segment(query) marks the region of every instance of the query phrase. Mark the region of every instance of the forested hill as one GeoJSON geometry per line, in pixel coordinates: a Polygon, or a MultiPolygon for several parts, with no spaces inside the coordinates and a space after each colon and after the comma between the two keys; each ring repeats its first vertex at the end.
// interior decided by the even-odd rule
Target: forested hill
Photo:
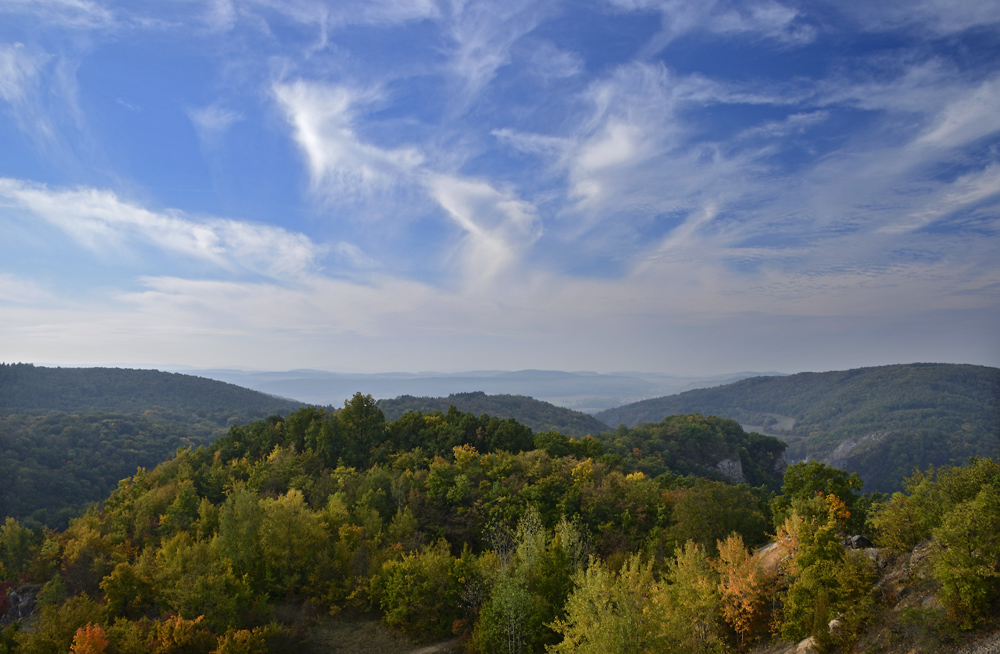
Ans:
{"type": "Polygon", "coordinates": [[[394,399],[384,399],[377,402],[388,420],[395,420],[408,411],[430,412],[435,411],[447,412],[451,405],[459,410],[477,415],[486,414],[500,418],[512,418],[538,432],[554,431],[570,436],[583,436],[600,433],[609,430],[607,425],[587,414],[561,407],[525,396],[504,394],[488,395],[483,392],[454,393],[446,397],[436,398],[405,395],[394,399]]]}
{"type": "Polygon", "coordinates": [[[757,377],[714,388],[694,390],[676,395],[642,401],[596,414],[597,418],[610,425],[657,422],[667,416],[694,412],[733,418],[748,428],[779,436],[789,444],[789,460],[817,459],[860,474],[866,483],[866,490],[898,490],[901,480],[917,468],[963,461],[970,456],[1000,456],[1000,369],[981,366],[945,364],[908,364],[818,373],[803,373],[779,377],[757,377]]]}
{"type": "Polygon", "coordinates": [[[226,383],[195,376],[151,370],[108,368],[53,368],[22,364],[0,364],[0,414],[31,413],[50,411],[76,412],[99,411],[134,413],[156,410],[167,413],[194,414],[218,420],[224,425],[231,415],[245,421],[266,417],[273,413],[284,413],[303,406],[300,402],[280,398],[226,383]]]}
{"type": "Polygon", "coordinates": [[[744,433],[735,421],[692,414],[592,438],[574,439],[550,432],[535,434],[515,421],[458,412],[408,413],[388,424],[372,398],[358,393],[337,413],[312,407],[233,428],[207,448],[181,449],[173,459],[122,481],[103,501],[60,532],[29,528],[11,518],[0,529],[0,654],[229,654],[433,651],[439,647],[385,646],[373,628],[363,642],[342,627],[377,617],[396,634],[424,643],[447,641],[447,651],[536,654],[807,651],[840,652],[955,652],[970,630],[996,634],[1000,617],[1000,465],[989,459],[919,475],[888,503],[860,493],[857,477],[815,462],[789,466],[777,497],[774,475],[784,445],[771,437],[744,433]],[[747,484],[734,485],[699,475],[728,470],[742,460],[747,484]],[[880,547],[849,549],[860,529],[880,547]]]}
{"type": "Polygon", "coordinates": [[[0,517],[11,516],[34,526],[62,527],[89,504],[104,498],[124,478],[135,474],[137,467],[151,468],[173,456],[179,447],[207,446],[233,426],[298,409],[302,404],[217,381],[186,375],[147,370],[96,368],[49,368],[23,364],[0,364],[0,478],[0,517]]]}

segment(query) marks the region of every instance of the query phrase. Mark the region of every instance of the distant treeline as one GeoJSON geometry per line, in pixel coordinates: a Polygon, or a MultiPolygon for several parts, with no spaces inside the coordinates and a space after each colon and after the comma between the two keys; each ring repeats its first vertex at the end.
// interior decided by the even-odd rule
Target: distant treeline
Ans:
{"type": "Polygon", "coordinates": [[[437,411],[446,412],[452,405],[461,411],[513,419],[537,432],[554,431],[570,436],[594,435],[608,430],[608,426],[588,414],[564,408],[525,396],[504,394],[488,395],[483,392],[454,393],[447,397],[435,398],[404,395],[393,399],[382,399],[377,402],[389,420],[395,420],[408,411],[428,412],[437,411]]]}

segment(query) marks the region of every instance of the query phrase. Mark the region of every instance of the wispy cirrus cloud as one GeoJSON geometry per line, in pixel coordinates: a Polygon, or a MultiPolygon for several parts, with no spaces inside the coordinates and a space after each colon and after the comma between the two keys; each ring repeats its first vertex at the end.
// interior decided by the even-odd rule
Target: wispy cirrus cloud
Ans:
{"type": "Polygon", "coordinates": [[[83,113],[79,106],[77,72],[78,62],[72,58],[52,55],[37,47],[14,43],[0,46],[0,112],[6,108],[20,131],[34,143],[37,151],[52,160],[62,163],[75,161],[77,150],[87,147],[87,131],[83,113]]]}
{"type": "Polygon", "coordinates": [[[295,140],[306,156],[313,187],[340,199],[387,190],[414,172],[424,161],[423,155],[414,148],[382,148],[366,142],[357,135],[356,121],[357,113],[379,98],[379,90],[349,88],[345,86],[299,81],[275,84],[273,91],[288,121],[293,127],[295,140]]]}
{"type": "Polygon", "coordinates": [[[156,212],[119,199],[115,193],[91,188],[51,189],[46,186],[0,177],[0,201],[18,213],[39,218],[58,228],[78,243],[92,251],[109,255],[140,244],[153,247],[173,254],[209,262],[223,269],[249,271],[280,279],[293,278],[315,270],[322,250],[307,237],[274,226],[214,218],[199,220],[179,212],[156,212]]]}
{"type": "Polygon", "coordinates": [[[47,111],[42,107],[43,89],[43,70],[51,59],[46,53],[37,51],[32,52],[21,43],[15,43],[11,45],[0,45],[0,98],[6,103],[8,111],[12,114],[19,128],[40,146],[50,144],[56,139],[56,129],[47,111]]]}
{"type": "Polygon", "coordinates": [[[869,3],[862,0],[852,0],[848,2],[835,2],[835,9],[856,17],[858,28],[868,31],[889,31],[903,29],[915,29],[921,32],[937,35],[947,35],[1000,23],[1000,8],[989,0],[972,0],[957,3],[946,0],[888,0],[877,3],[869,3]]]}
{"type": "Polygon", "coordinates": [[[944,148],[952,148],[966,145],[981,138],[1000,133],[1000,113],[997,109],[1000,105],[1000,75],[986,80],[976,86],[968,87],[961,92],[957,98],[953,97],[937,115],[931,127],[918,138],[918,143],[931,145],[944,148]]]}
{"type": "MultiPolygon", "coordinates": [[[[458,254],[452,258],[461,271],[464,283],[483,285],[510,268],[538,237],[538,221],[533,207],[510,192],[499,191],[487,182],[441,170],[417,148],[385,149],[365,141],[355,131],[356,111],[380,97],[378,91],[359,91],[344,87],[299,81],[275,85],[275,94],[294,130],[294,138],[306,156],[315,192],[332,199],[350,198],[362,194],[390,195],[397,189],[407,189],[424,195],[438,205],[463,234],[456,247],[458,254]]],[[[395,220],[404,222],[415,217],[400,203],[395,220]]]]}
{"type": "Polygon", "coordinates": [[[574,201],[574,210],[597,221],[613,212],[636,211],[639,222],[651,214],[694,210],[707,199],[723,194],[730,197],[740,192],[741,180],[752,174],[754,153],[728,147],[719,140],[705,138],[690,117],[701,108],[737,104],[760,105],[788,103],[788,98],[748,92],[696,75],[679,76],[660,64],[633,63],[618,68],[606,78],[594,82],[584,93],[592,110],[581,117],[570,147],[563,150],[558,164],[566,169],[568,198],[574,201]]]}
{"type": "Polygon", "coordinates": [[[18,43],[0,46],[0,97],[13,108],[20,107],[28,101],[28,97],[32,92],[32,87],[36,82],[40,69],[47,58],[41,54],[30,54],[22,43],[18,43]]]}
{"type": "Polygon", "coordinates": [[[738,37],[751,40],[769,40],[782,45],[799,45],[811,42],[815,37],[815,30],[813,26],[802,21],[802,13],[793,7],[771,0],[744,3],[719,0],[608,0],[609,4],[621,11],[659,12],[661,16],[661,29],[641,50],[642,57],[652,57],[676,39],[691,33],[710,35],[720,38],[738,37]]]}
{"type": "Polygon", "coordinates": [[[540,237],[540,225],[534,207],[508,193],[503,193],[484,182],[464,179],[443,175],[432,176],[428,183],[432,196],[466,234],[461,250],[461,267],[466,283],[479,287],[492,282],[502,273],[509,271],[520,259],[523,252],[540,237]]]}
{"type": "Polygon", "coordinates": [[[111,26],[115,21],[114,13],[102,3],[86,0],[5,0],[0,6],[0,14],[14,14],[22,16],[29,16],[32,20],[45,24],[78,29],[91,29],[111,26]]]}
{"type": "Polygon", "coordinates": [[[203,146],[215,147],[226,131],[234,124],[245,118],[242,114],[226,107],[218,102],[204,107],[188,110],[188,114],[203,146]]]}
{"type": "Polygon", "coordinates": [[[492,81],[499,69],[511,62],[511,47],[521,38],[535,29],[545,17],[550,9],[547,5],[536,0],[514,0],[510,2],[497,3],[486,0],[472,0],[453,5],[453,12],[448,21],[448,29],[455,45],[451,59],[452,70],[464,82],[461,97],[463,105],[469,102],[492,81]]]}
{"type": "Polygon", "coordinates": [[[234,10],[248,13],[265,9],[304,24],[316,24],[326,29],[350,25],[393,25],[418,20],[437,17],[439,13],[438,5],[431,0],[347,0],[332,2],[328,0],[230,0],[234,10]]]}

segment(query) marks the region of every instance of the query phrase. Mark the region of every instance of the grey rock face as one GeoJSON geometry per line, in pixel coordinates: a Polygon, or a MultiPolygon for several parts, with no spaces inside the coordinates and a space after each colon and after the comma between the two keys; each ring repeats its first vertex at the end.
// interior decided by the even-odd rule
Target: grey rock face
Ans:
{"type": "Polygon", "coordinates": [[[716,464],[716,470],[726,478],[736,483],[741,483],[745,482],[745,478],[741,462],[737,459],[725,459],[716,464]]]}

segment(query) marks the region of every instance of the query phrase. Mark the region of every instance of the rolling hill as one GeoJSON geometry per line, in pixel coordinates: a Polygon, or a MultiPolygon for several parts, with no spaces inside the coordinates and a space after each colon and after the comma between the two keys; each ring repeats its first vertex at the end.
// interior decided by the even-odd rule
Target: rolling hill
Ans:
{"type": "Polygon", "coordinates": [[[231,416],[241,420],[249,420],[300,408],[303,403],[196,376],[150,370],[110,368],[54,368],[22,364],[0,364],[0,414],[29,413],[44,411],[78,412],[83,411],[102,411],[130,413],[157,410],[164,414],[181,416],[195,414],[203,418],[220,420],[223,426],[231,416]]]}
{"type": "Polygon", "coordinates": [[[657,422],[667,416],[693,412],[735,419],[748,429],[777,436],[789,443],[788,456],[791,461],[813,458],[860,474],[866,483],[866,490],[898,491],[902,479],[917,468],[963,461],[972,456],[1000,456],[1000,369],[981,366],[949,364],[907,364],[775,377],[757,377],[710,389],[700,389],[661,398],[646,400],[595,414],[597,418],[612,426],[657,422]]]}
{"type": "Polygon", "coordinates": [[[459,410],[477,415],[486,414],[500,418],[512,418],[538,432],[555,431],[570,436],[583,436],[600,433],[609,430],[607,425],[589,415],[525,396],[500,394],[488,395],[484,392],[455,393],[442,398],[403,396],[393,399],[379,400],[378,404],[389,420],[396,420],[407,411],[431,412],[436,411],[447,412],[450,406],[454,406],[459,410]]]}
{"type": "Polygon", "coordinates": [[[0,480],[0,516],[11,516],[36,526],[65,527],[69,518],[115,489],[120,479],[133,475],[138,467],[151,468],[173,456],[179,447],[207,445],[226,433],[230,425],[250,422],[275,414],[286,414],[303,404],[209,379],[150,370],[95,368],[51,368],[22,364],[0,364],[0,480]]]}

